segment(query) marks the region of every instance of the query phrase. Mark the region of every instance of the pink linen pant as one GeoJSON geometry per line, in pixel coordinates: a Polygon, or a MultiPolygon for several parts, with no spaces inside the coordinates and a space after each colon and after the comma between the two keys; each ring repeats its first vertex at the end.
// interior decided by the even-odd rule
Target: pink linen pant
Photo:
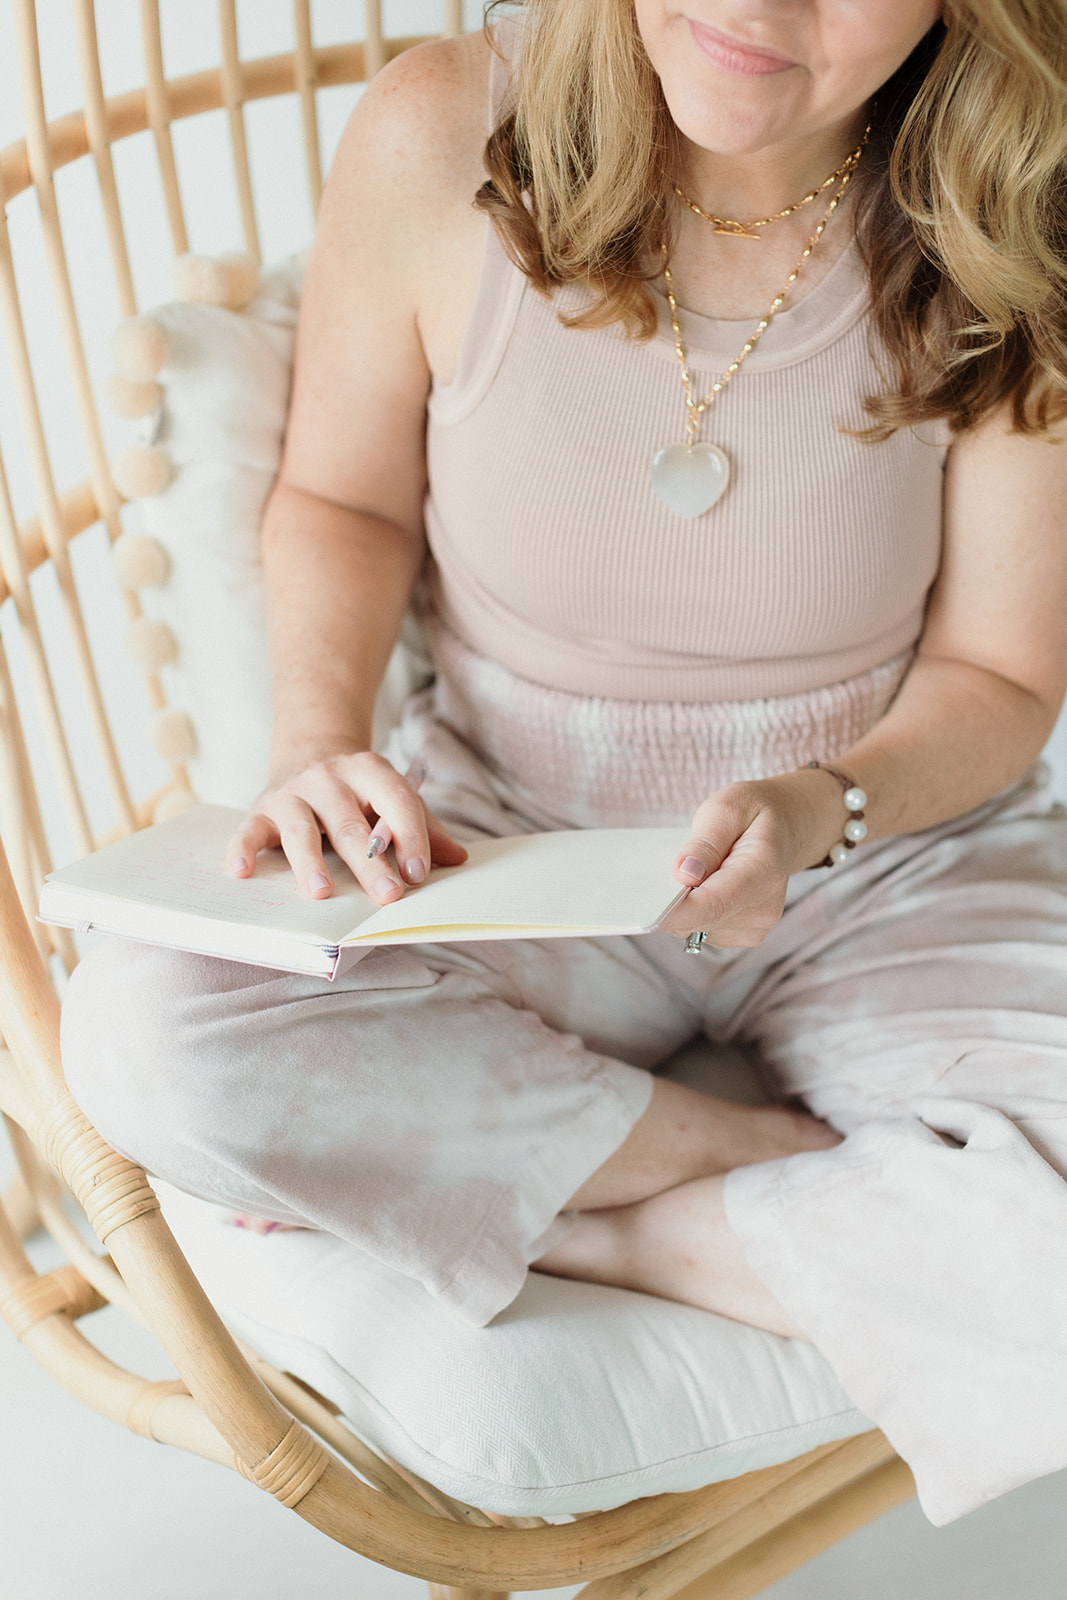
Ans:
{"type": "MultiPolygon", "coordinates": [[[[71,1090],[108,1139],[165,1180],[236,1209],[330,1230],[420,1281],[453,1312],[482,1325],[515,1298],[529,1264],[567,1224],[559,1208],[619,1145],[649,1102],[652,1070],[698,1032],[752,1047],[778,1093],[797,1096],[846,1136],[839,1148],[740,1169],[727,1179],[727,1214],[756,1270],[829,1361],[856,1404],[882,1428],[915,1471],[926,1514],[944,1523],[1011,1487],[1067,1463],[1067,815],[1050,801],[1038,773],[971,815],[935,830],[861,849],[842,871],[801,873],[782,921],[760,948],[692,958],[670,936],[392,947],[373,951],[335,984],[100,938],[73,976],[64,1009],[64,1054],[71,1090]]],[[[693,806],[723,780],[835,756],[884,710],[904,667],[899,662],[830,690],[742,707],[645,706],[585,701],[524,685],[452,644],[436,689],[410,708],[392,753],[399,766],[421,750],[434,777],[426,798],[462,835],[624,822],[686,825],[693,806]],[[656,797],[674,761],[674,810],[656,797]]]]}

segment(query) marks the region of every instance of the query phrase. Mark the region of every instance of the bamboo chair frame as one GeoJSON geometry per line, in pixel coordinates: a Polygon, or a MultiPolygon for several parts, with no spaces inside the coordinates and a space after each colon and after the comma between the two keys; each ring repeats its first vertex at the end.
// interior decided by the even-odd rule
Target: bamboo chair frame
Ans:
{"type": "MultiPolygon", "coordinates": [[[[294,93],[299,99],[308,190],[314,210],[323,187],[315,95],[324,87],[362,82],[415,40],[384,35],[380,0],[366,0],[367,38],[322,48],[313,43],[309,0],[290,0],[294,48],[271,58],[242,59],[235,0],[218,0],[219,69],[167,78],[158,0],[140,0],[144,88],[105,99],[93,0],[72,0],[84,99],[83,109],[47,120],[34,0],[13,0],[27,128],[24,139],[0,151],[0,322],[38,504],[34,513],[17,522],[0,454],[0,601],[20,641],[31,704],[20,703],[0,637],[0,1016],[0,1103],[21,1175],[0,1208],[0,1314],[46,1370],[77,1399],[132,1430],[235,1469],[330,1537],[371,1559],[428,1581],[434,1600],[500,1600],[509,1591],[584,1583],[583,1600],[743,1600],[914,1491],[909,1472],[877,1432],[825,1446],[791,1462],[690,1493],[658,1496],[561,1525],[495,1516],[460,1503],[375,1454],[346,1428],[328,1404],[236,1342],[219,1320],[173,1240],[144,1172],[108,1148],[66,1091],[58,1055],[59,1002],[52,978],[77,959],[71,936],[32,921],[40,883],[50,864],[41,801],[22,720],[32,716],[50,762],[49,778],[78,851],[98,846],[60,710],[31,579],[47,567],[55,578],[90,729],[123,833],[149,823],[158,796],[133,799],[107,715],[71,562],[72,541],[100,523],[113,542],[122,530],[122,504],[109,472],[65,249],[54,175],[86,157],[93,163],[118,303],[124,316],[138,311],[112,153],[119,142],[147,130],[152,137],[173,252],[189,249],[183,199],[170,131],[177,121],[224,109],[233,153],[243,246],[258,261],[260,245],[244,108],[257,99],[294,93]],[[20,302],[6,207],[29,190],[36,196],[58,328],[89,466],[88,480],[62,490],[55,481],[20,302]],[[80,1319],[109,1302],[149,1328],[181,1376],[173,1382],[146,1382],[101,1355],[79,1327],[80,1319]],[[43,1224],[70,1259],[68,1265],[38,1275],[23,1249],[22,1237],[43,1224]],[[90,1249],[68,1213],[72,1195],[107,1251],[90,1249]]],[[[462,0],[443,0],[442,32],[461,31],[462,0]]],[[[166,709],[164,685],[151,673],[145,679],[150,707],[166,709]]],[[[188,788],[186,769],[174,763],[167,788],[188,788]]],[[[124,594],[128,616],[139,616],[137,597],[124,594]]]]}

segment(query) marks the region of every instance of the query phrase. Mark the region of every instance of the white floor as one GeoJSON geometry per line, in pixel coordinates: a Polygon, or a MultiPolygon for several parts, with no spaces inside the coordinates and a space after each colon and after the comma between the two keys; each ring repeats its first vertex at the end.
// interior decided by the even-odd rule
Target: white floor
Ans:
{"type": "MultiPolygon", "coordinates": [[[[0,1600],[287,1600],[426,1600],[426,1588],[415,1579],[382,1569],[333,1544],[234,1474],[130,1435],[83,1408],[57,1387],[0,1324],[0,1600]]],[[[765,1592],[765,1600],[1064,1600],[1067,1595],[1067,1473],[1039,1481],[947,1529],[934,1530],[910,1502],[765,1592]]],[[[151,1378],[169,1376],[166,1364],[144,1336],[109,1309],[91,1319],[93,1335],[110,1356],[151,1378]]],[[[7,1152],[0,1150],[0,1189],[9,1170],[7,1152]]],[[[566,1600],[579,1592],[571,1589],[545,1592],[566,1600]]]]}

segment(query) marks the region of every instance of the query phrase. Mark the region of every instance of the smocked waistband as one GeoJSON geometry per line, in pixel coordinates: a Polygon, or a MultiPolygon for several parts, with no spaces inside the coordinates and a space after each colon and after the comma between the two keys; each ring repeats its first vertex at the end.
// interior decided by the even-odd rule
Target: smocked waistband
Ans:
{"type": "Polygon", "coordinates": [[[859,739],[887,711],[911,660],[910,650],[859,676],[804,693],[758,700],[703,703],[621,700],[572,694],[526,680],[470,649],[432,615],[423,622],[435,668],[434,713],[468,744],[497,778],[557,816],[559,826],[683,826],[703,799],[728,782],[759,779],[794,770],[812,759],[833,760],[859,739]]]}

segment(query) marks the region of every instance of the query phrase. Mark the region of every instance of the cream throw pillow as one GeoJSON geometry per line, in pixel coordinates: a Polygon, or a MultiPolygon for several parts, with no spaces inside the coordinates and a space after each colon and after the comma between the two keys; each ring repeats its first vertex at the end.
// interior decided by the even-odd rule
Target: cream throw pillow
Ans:
{"type": "MultiPolygon", "coordinates": [[[[187,762],[197,799],[240,807],[250,802],[266,780],[270,738],[271,689],[259,544],[260,519],[279,466],[290,392],[293,348],[303,270],[297,258],[265,276],[254,299],[239,312],[210,304],[176,301],[151,312],[149,320],[165,337],[165,362],[156,377],[162,392],[158,414],[142,423],[143,462],[171,476],[161,491],[138,499],[133,515],[140,533],[166,551],[165,578],[144,593],[145,611],[173,634],[173,663],[163,667],[172,706],[188,714],[196,749],[187,762]]],[[[374,745],[382,746],[407,694],[426,680],[430,669],[410,618],[403,645],[395,651],[376,709],[374,745]]],[[[175,753],[181,755],[182,725],[172,717],[160,727],[162,743],[178,738],[175,753]]],[[[159,649],[160,633],[142,630],[141,641],[159,649]]],[[[127,571],[138,572],[124,536],[127,571]]]]}

